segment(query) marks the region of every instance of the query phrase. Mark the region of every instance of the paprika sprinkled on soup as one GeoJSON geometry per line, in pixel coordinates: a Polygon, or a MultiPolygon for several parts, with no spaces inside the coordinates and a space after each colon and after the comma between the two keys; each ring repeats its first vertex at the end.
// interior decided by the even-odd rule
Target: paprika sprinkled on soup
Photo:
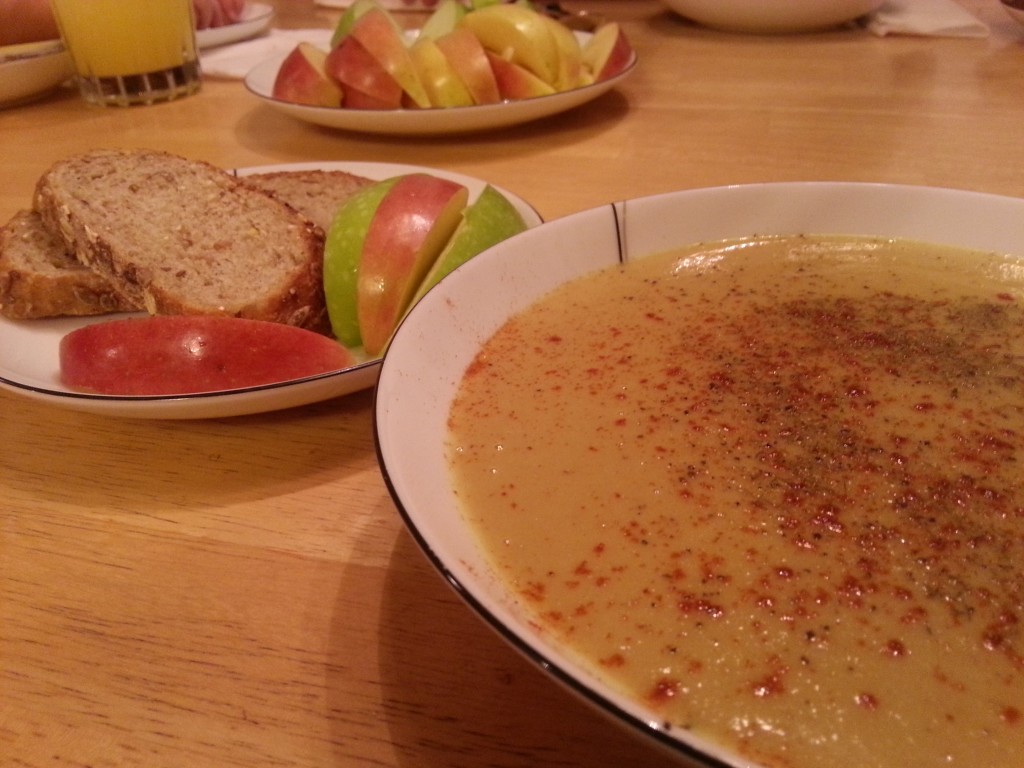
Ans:
{"type": "Polygon", "coordinates": [[[906,768],[944,766],[1019,768],[1024,760],[1024,263],[1007,258],[906,241],[831,237],[779,237],[717,243],[639,260],[568,283],[508,322],[487,342],[466,373],[450,412],[449,461],[465,514],[542,631],[556,635],[612,686],[653,708],[667,728],[692,730],[770,768],[906,768]]]}

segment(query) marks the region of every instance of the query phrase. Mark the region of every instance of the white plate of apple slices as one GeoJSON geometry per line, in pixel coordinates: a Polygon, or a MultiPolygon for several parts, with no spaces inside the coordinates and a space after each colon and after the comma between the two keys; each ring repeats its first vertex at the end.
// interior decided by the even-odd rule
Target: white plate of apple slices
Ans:
{"type": "MultiPolygon", "coordinates": [[[[246,88],[270,107],[305,122],[332,128],[368,133],[425,136],[463,133],[509,127],[559,114],[573,109],[606,93],[622,83],[637,67],[637,55],[631,48],[626,59],[613,74],[592,84],[548,94],[528,97],[509,97],[494,103],[478,103],[466,106],[436,106],[432,108],[397,109],[350,109],[343,106],[318,106],[274,96],[274,82],[291,54],[276,56],[260,63],[245,78],[246,88]]],[[[592,33],[574,32],[580,46],[585,46],[595,37],[592,33]]],[[[304,66],[305,73],[296,77],[313,77],[313,67],[304,66]]],[[[410,35],[415,40],[415,31],[410,35]]]]}
{"type": "MultiPolygon", "coordinates": [[[[370,359],[360,350],[353,350],[360,362],[351,367],[315,376],[248,388],[173,396],[119,396],[90,394],[69,389],[60,382],[59,344],[64,335],[82,327],[126,315],[107,315],[87,318],[63,318],[17,321],[0,317],[0,387],[35,400],[79,411],[117,417],[157,419],[186,419],[221,418],[279,410],[327,400],[371,388],[376,384],[381,362],[379,357],[370,359]]],[[[377,180],[418,173],[423,173],[457,182],[468,189],[470,203],[488,186],[486,181],[457,173],[411,165],[355,162],[306,163],[260,166],[234,170],[237,176],[280,171],[339,170],[377,180]]],[[[529,228],[543,222],[537,211],[524,200],[505,189],[492,185],[510,201],[529,228]]]]}

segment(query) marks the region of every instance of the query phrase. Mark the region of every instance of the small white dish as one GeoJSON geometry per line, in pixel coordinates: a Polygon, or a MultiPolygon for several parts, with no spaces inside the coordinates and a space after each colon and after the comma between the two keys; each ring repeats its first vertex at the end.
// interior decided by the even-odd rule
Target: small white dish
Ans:
{"type": "MultiPolygon", "coordinates": [[[[39,401],[75,410],[110,416],[161,419],[186,419],[217,418],[279,410],[338,397],[375,386],[381,359],[367,360],[351,368],[302,379],[249,388],[172,397],[126,397],[88,394],[67,389],[59,381],[59,342],[65,334],[80,327],[112,319],[111,315],[88,318],[65,318],[19,321],[0,318],[0,387],[39,401]]],[[[267,172],[307,170],[340,170],[374,179],[383,179],[414,172],[425,172],[459,182],[469,189],[471,200],[478,196],[487,182],[473,177],[420,166],[380,163],[311,163],[262,166],[235,170],[238,176],[267,172]]],[[[539,214],[525,200],[499,187],[520,212],[530,227],[542,223],[539,214]]]]}
{"type": "Polygon", "coordinates": [[[60,39],[0,47],[0,108],[15,106],[40,98],[51,92],[72,76],[74,71],[71,59],[60,39]]]}
{"type": "Polygon", "coordinates": [[[1020,24],[1024,26],[1024,0],[1001,0],[1001,4],[1003,8],[1009,16],[1020,24]]]}
{"type": "Polygon", "coordinates": [[[827,29],[855,19],[874,11],[882,4],[883,0],[662,0],[663,4],[680,15],[707,27],[732,32],[763,34],[780,34],[813,31],[827,29]]]}
{"type": "Polygon", "coordinates": [[[1020,256],[1024,265],[1024,200],[955,190],[885,185],[822,182],[767,184],[692,190],[621,202],[561,218],[507,240],[461,268],[422,300],[403,321],[385,356],[376,391],[375,436],[384,479],[406,525],[431,562],[475,612],[527,658],[610,717],[700,766],[757,768],[752,761],[702,741],[686,728],[663,729],[658,711],[646,702],[627,699],[585,665],[551,632],[543,631],[522,601],[517,587],[496,574],[478,536],[463,514],[446,459],[449,410],[464,373],[482,345],[510,317],[565,282],[601,268],[696,243],[760,235],[822,234],[897,237],[1020,256]]]}
{"type": "MultiPolygon", "coordinates": [[[[428,12],[437,7],[437,0],[377,0],[380,6],[390,11],[423,12],[428,12]]],[[[353,4],[354,0],[314,0],[314,4],[322,7],[343,9],[353,4]]]]}
{"type": "Polygon", "coordinates": [[[274,17],[274,11],[271,6],[261,3],[248,3],[243,12],[242,17],[237,23],[196,31],[196,42],[198,49],[203,50],[249,39],[258,35],[269,27],[274,17]]]}
{"type": "MultiPolygon", "coordinates": [[[[632,61],[624,71],[613,77],[595,84],[547,96],[478,106],[428,109],[368,110],[305,106],[273,98],[273,86],[277,72],[285,56],[277,56],[254,67],[244,80],[248,90],[269,106],[298,119],[326,127],[367,133],[401,135],[431,135],[464,133],[513,126],[564,112],[595,99],[621,84],[636,68],[637,58],[635,52],[632,61]]],[[[590,37],[590,33],[576,32],[582,42],[590,37]]]]}

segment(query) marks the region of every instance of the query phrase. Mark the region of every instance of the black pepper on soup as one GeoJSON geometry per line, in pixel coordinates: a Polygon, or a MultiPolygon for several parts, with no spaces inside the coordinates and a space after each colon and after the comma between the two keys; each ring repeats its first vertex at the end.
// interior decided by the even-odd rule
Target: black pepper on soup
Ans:
{"type": "Polygon", "coordinates": [[[507,322],[484,346],[466,372],[449,416],[448,459],[463,509],[494,564],[545,633],[555,636],[612,687],[651,708],[669,728],[691,730],[769,768],[906,768],[942,766],[1021,768],[1024,756],[1024,261],[903,240],[808,236],[759,238],[701,245],[588,275],[559,288],[507,322]]]}

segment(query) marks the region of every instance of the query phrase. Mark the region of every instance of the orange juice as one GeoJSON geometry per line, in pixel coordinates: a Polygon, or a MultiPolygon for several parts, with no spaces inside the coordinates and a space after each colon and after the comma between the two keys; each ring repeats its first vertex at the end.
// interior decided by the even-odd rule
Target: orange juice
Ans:
{"type": "Polygon", "coordinates": [[[191,0],[50,0],[79,75],[104,78],[155,72],[181,66],[196,59],[191,0]]]}

